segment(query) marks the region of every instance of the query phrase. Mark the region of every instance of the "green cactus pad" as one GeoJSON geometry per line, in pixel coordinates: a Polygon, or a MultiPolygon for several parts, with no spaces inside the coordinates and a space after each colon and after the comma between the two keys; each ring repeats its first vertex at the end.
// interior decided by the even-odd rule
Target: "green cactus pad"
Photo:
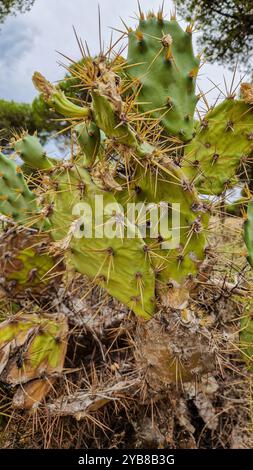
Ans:
{"type": "Polygon", "coordinates": [[[252,317],[247,316],[242,319],[241,322],[240,342],[240,346],[242,353],[242,357],[251,372],[253,372],[253,321],[252,317]]]}
{"type": "Polygon", "coordinates": [[[4,289],[7,294],[13,298],[19,298],[32,296],[32,298],[37,297],[49,296],[54,292],[57,285],[61,282],[64,270],[64,264],[61,257],[48,254],[48,249],[52,241],[47,234],[41,234],[33,230],[15,228],[9,230],[1,235],[0,240],[0,284],[4,289]]]}
{"type": "Polygon", "coordinates": [[[115,144],[121,144],[126,145],[130,147],[139,148],[139,144],[136,138],[135,134],[130,128],[128,124],[120,120],[115,108],[106,96],[100,95],[98,92],[94,91],[92,92],[93,104],[93,114],[95,118],[96,123],[99,127],[105,133],[107,137],[115,139],[115,144]]]}
{"type": "Polygon", "coordinates": [[[185,147],[184,168],[185,172],[189,179],[193,181],[198,190],[203,193],[217,195],[221,194],[224,190],[234,186],[236,182],[235,176],[242,162],[249,156],[253,149],[252,129],[253,127],[253,107],[241,100],[227,99],[207,113],[201,122],[197,125],[195,138],[185,147]]]}
{"type": "Polygon", "coordinates": [[[200,60],[194,56],[191,33],[183,31],[176,20],[166,21],[154,16],[146,20],[141,18],[137,31],[129,31],[128,66],[127,73],[140,89],[138,96],[139,110],[144,113],[150,112],[151,117],[159,120],[166,134],[177,136],[184,141],[188,141],[193,137],[194,125],[193,116],[198,99],[195,94],[196,78],[200,60]]]}
{"type": "Polygon", "coordinates": [[[33,81],[34,85],[42,94],[46,102],[59,113],[65,117],[77,119],[85,119],[91,117],[91,114],[89,108],[76,105],[66,97],[63,91],[58,88],[51,85],[39,72],[35,72],[33,76],[33,81]]]}
{"type": "Polygon", "coordinates": [[[0,153],[0,214],[11,218],[16,222],[23,224],[30,223],[37,211],[36,199],[33,193],[29,189],[25,181],[22,173],[19,167],[15,163],[14,161],[0,153]]]}
{"type": "MultiPolygon", "coordinates": [[[[130,186],[130,191],[119,193],[118,197],[123,205],[127,202],[140,202],[161,204],[179,204],[178,212],[180,212],[179,225],[173,228],[179,228],[179,234],[174,236],[179,237],[177,246],[166,249],[164,243],[172,240],[164,238],[160,232],[157,239],[146,237],[145,242],[148,246],[148,256],[156,274],[157,286],[164,300],[168,296],[174,305],[183,303],[184,291],[184,286],[188,285],[198,273],[199,267],[205,257],[206,237],[205,230],[208,224],[209,219],[208,206],[200,201],[194,187],[190,185],[180,168],[167,159],[153,159],[153,166],[143,174],[143,169],[140,165],[136,172],[134,184],[130,186]],[[182,294],[180,299],[180,289],[182,294]]],[[[172,229],[172,212],[169,210],[168,227],[172,229]]]]}
{"type": "Polygon", "coordinates": [[[52,375],[61,373],[63,369],[67,346],[68,326],[64,315],[51,315],[51,316],[32,314],[17,314],[0,324],[0,372],[1,380],[13,386],[28,382],[36,378],[40,378],[44,374],[52,375]]]}
{"type": "Polygon", "coordinates": [[[101,138],[100,134],[100,130],[93,121],[89,123],[83,123],[79,124],[75,127],[75,131],[77,135],[77,139],[81,149],[84,154],[84,166],[87,167],[91,166],[94,162],[99,151],[101,138]]]}
{"type": "Polygon", "coordinates": [[[62,174],[59,172],[54,174],[54,178],[58,183],[58,189],[55,194],[49,194],[50,202],[54,206],[50,219],[53,228],[51,234],[58,243],[59,248],[67,250],[70,254],[69,258],[77,271],[88,276],[112,295],[131,308],[134,312],[147,318],[153,313],[155,306],[155,281],[153,272],[145,252],[145,244],[141,236],[127,239],[124,235],[124,230],[129,225],[128,230],[134,232],[135,227],[128,224],[127,220],[121,219],[119,225],[120,237],[111,238],[105,233],[101,233],[101,229],[113,227],[117,217],[121,218],[123,213],[117,212],[118,204],[112,193],[100,190],[92,182],[88,172],[80,168],[76,169],[74,165],[71,170],[62,174]],[[96,202],[95,195],[103,199],[103,205],[108,207],[108,211],[99,222],[94,219],[96,202]],[[83,212],[80,206],[80,213],[72,212],[81,203],[85,203],[92,209],[92,216],[86,215],[83,222],[79,222],[83,212]],[[79,239],[76,235],[76,229],[86,231],[86,238],[82,232],[79,239]],[[95,233],[96,229],[100,233],[95,233]]]}
{"type": "Polygon", "coordinates": [[[248,205],[247,218],[246,222],[244,224],[244,240],[248,250],[248,260],[251,266],[253,267],[253,201],[250,201],[248,205]]]}
{"type": "Polygon", "coordinates": [[[48,158],[45,152],[38,139],[35,135],[33,136],[26,134],[20,139],[15,143],[15,150],[20,153],[21,159],[30,167],[34,169],[45,170],[52,168],[54,165],[53,161],[48,158]]]}

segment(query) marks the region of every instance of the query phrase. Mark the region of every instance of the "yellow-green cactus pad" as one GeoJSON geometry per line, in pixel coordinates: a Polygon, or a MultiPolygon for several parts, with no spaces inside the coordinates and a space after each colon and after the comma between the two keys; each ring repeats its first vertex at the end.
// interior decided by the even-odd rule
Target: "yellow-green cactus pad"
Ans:
{"type": "Polygon", "coordinates": [[[100,190],[91,180],[89,173],[84,169],[74,166],[66,172],[59,172],[54,174],[54,179],[57,183],[57,192],[49,192],[49,203],[54,206],[50,218],[52,229],[51,235],[58,243],[59,249],[66,249],[70,254],[69,258],[78,272],[87,275],[104,288],[112,295],[129,307],[135,312],[147,318],[153,313],[155,306],[155,284],[154,273],[145,252],[145,243],[141,237],[126,238],[123,233],[127,226],[130,233],[138,229],[131,225],[118,209],[118,204],[112,193],[100,190]],[[109,207],[101,219],[95,221],[95,206],[101,204],[102,212],[104,206],[109,207]],[[118,222],[118,237],[111,237],[111,229],[113,233],[116,218],[118,222]],[[88,212],[84,215],[82,206],[83,202],[88,208],[88,212]]]}
{"type": "Polygon", "coordinates": [[[240,343],[241,353],[242,351],[242,357],[251,372],[253,372],[253,321],[252,316],[246,316],[248,317],[244,317],[241,321],[240,343]]]}
{"type": "Polygon", "coordinates": [[[2,381],[14,386],[22,383],[26,383],[36,378],[40,378],[44,375],[50,375],[60,374],[63,370],[67,346],[67,342],[68,326],[64,315],[48,315],[26,314],[22,313],[16,315],[1,323],[0,324],[0,372],[2,381]]]}
{"type": "Polygon", "coordinates": [[[48,253],[48,249],[52,241],[47,234],[40,234],[34,230],[22,229],[11,229],[1,235],[0,240],[0,283],[7,294],[13,298],[18,297],[33,296],[49,296],[55,291],[55,287],[61,282],[64,271],[64,264],[61,257],[52,255],[48,253]]]}
{"type": "Polygon", "coordinates": [[[247,219],[244,224],[244,240],[248,250],[248,260],[251,266],[253,267],[253,201],[252,201],[248,204],[247,219]]]}

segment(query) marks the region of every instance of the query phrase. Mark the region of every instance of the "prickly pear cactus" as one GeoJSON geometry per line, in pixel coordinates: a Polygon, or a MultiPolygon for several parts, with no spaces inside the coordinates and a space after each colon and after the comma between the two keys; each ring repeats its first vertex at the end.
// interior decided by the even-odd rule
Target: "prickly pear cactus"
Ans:
{"type": "Polygon", "coordinates": [[[251,372],[253,372],[253,323],[252,314],[249,316],[247,316],[243,318],[241,322],[240,341],[240,346],[243,360],[244,360],[248,367],[251,372]]]}
{"type": "Polygon", "coordinates": [[[244,240],[248,250],[248,260],[251,266],[253,267],[253,201],[252,201],[248,203],[247,219],[244,224],[244,240]]]}
{"type": "Polygon", "coordinates": [[[9,318],[0,324],[0,377],[1,381],[14,387],[22,385],[21,389],[15,399],[16,406],[23,405],[26,400],[26,407],[29,408],[43,399],[46,394],[50,390],[51,380],[61,374],[64,366],[67,344],[68,326],[64,315],[50,315],[50,316],[34,314],[19,313],[9,318]],[[36,388],[33,381],[42,377],[49,382],[47,388],[43,382],[40,383],[36,382],[36,388]],[[23,403],[21,403],[20,393],[23,397],[23,403]],[[25,384],[25,390],[22,384],[25,384]]]}
{"type": "MultiPolygon", "coordinates": [[[[191,25],[184,32],[174,17],[168,22],[161,11],[145,16],[140,9],[139,25],[135,31],[127,27],[128,53],[126,61],[111,49],[93,58],[88,55],[82,63],[70,69],[75,84],[69,100],[60,87],[51,85],[40,73],[35,73],[33,81],[41,96],[71,127],[71,159],[56,160],[45,153],[36,136],[22,135],[15,138],[14,151],[32,172],[22,175],[12,158],[0,156],[0,212],[14,224],[14,232],[2,234],[0,262],[2,273],[1,283],[6,292],[14,296],[45,295],[61,282],[65,267],[88,276],[92,286],[99,286],[149,322],[138,322],[136,360],[153,384],[194,381],[214,368],[216,345],[209,330],[194,312],[191,295],[199,280],[199,273],[207,254],[209,221],[217,199],[236,184],[237,178],[253,151],[253,95],[251,86],[243,83],[240,100],[233,93],[196,121],[196,81],[201,59],[193,53],[191,25]],[[202,194],[216,196],[212,202],[202,194]],[[136,205],[129,213],[129,203],[136,205]]],[[[15,406],[32,407],[30,395],[36,403],[50,390],[56,372],[61,372],[66,350],[65,336],[67,331],[66,322],[34,317],[20,317],[0,325],[0,358],[4,380],[11,384],[24,383],[14,397],[15,406]]],[[[253,265],[251,231],[253,209],[250,203],[248,219],[245,225],[245,239],[249,252],[249,261],[253,265]]],[[[251,359],[251,319],[241,334],[241,341],[245,346],[245,355],[251,359]]],[[[208,280],[207,268],[203,279],[208,280]]]]}
{"type": "Polygon", "coordinates": [[[30,191],[19,166],[12,160],[0,153],[0,213],[16,222],[29,224],[37,210],[35,195],[30,191]]]}
{"type": "Polygon", "coordinates": [[[2,354],[1,367],[1,373],[7,383],[14,385],[27,382],[45,373],[52,374],[61,372],[63,367],[66,351],[66,339],[68,330],[65,318],[64,316],[49,316],[33,314],[18,314],[0,324],[0,341],[2,354]]]}
{"type": "Polygon", "coordinates": [[[47,156],[44,150],[36,136],[32,136],[24,133],[24,135],[17,139],[15,143],[15,149],[20,155],[23,161],[30,167],[34,169],[45,170],[52,168],[53,164],[47,156]]]}
{"type": "Polygon", "coordinates": [[[245,164],[253,149],[253,106],[242,100],[237,100],[231,97],[209,111],[196,126],[196,134],[194,138],[185,148],[185,153],[183,161],[184,172],[200,191],[205,194],[218,195],[230,188],[234,187],[237,181],[236,176],[238,170],[243,170],[243,164],[245,164]]]}
{"type": "Polygon", "coordinates": [[[139,25],[135,31],[129,31],[128,65],[127,73],[131,78],[138,94],[137,105],[141,113],[158,121],[166,134],[176,136],[185,141],[192,139],[194,130],[194,113],[198,98],[195,93],[196,79],[200,63],[200,58],[194,55],[192,43],[192,32],[190,26],[184,31],[174,17],[169,21],[165,20],[161,10],[157,15],[150,13],[146,16],[141,11],[139,25]]]}
{"type": "Polygon", "coordinates": [[[88,167],[94,163],[96,158],[99,151],[101,138],[100,131],[94,122],[84,123],[78,124],[75,128],[76,133],[78,142],[82,151],[84,155],[84,165],[88,167]]]}
{"type": "Polygon", "coordinates": [[[48,255],[48,249],[51,242],[50,237],[46,234],[41,234],[32,229],[20,228],[15,227],[9,229],[0,236],[0,285],[8,296],[20,299],[28,296],[43,298],[50,296],[56,291],[56,287],[60,285],[64,271],[64,264],[61,256],[48,255]]]}
{"type": "Polygon", "coordinates": [[[26,164],[39,171],[42,182],[35,191],[31,212],[39,217],[39,228],[42,233],[47,232],[52,242],[51,251],[65,256],[67,265],[90,277],[93,283],[101,286],[139,315],[149,319],[156,311],[156,301],[168,307],[183,309],[187,304],[191,288],[194,284],[206,253],[208,224],[212,208],[199,197],[199,193],[219,195],[236,182],[236,172],[252,150],[251,128],[253,121],[253,113],[248,87],[239,101],[232,96],[208,112],[203,121],[193,124],[196,102],[195,85],[200,59],[193,54],[191,26],[183,31],[174,17],[167,22],[161,9],[157,15],[140,13],[140,21],[136,32],[127,27],[129,45],[127,61],[115,54],[100,54],[94,59],[88,56],[80,67],[71,68],[73,76],[86,92],[85,102],[68,99],[60,88],[52,85],[39,73],[34,73],[33,82],[48,103],[70,123],[76,136],[77,148],[73,147],[70,161],[56,161],[48,158],[36,138],[24,135],[15,143],[15,149],[26,164]],[[127,211],[129,202],[148,207],[149,214],[141,227],[136,213],[132,218],[127,211]],[[160,219],[167,213],[167,231],[161,230],[159,220],[156,237],[151,235],[153,206],[159,209],[160,219]],[[97,220],[95,212],[103,207],[107,208],[97,220]],[[175,212],[179,212],[179,217],[174,224],[175,212]]]}

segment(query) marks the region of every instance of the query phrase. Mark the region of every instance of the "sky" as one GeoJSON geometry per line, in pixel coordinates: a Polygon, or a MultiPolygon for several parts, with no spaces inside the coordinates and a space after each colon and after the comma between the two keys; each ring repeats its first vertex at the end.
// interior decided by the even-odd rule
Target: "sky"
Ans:
{"type": "MultiPolygon", "coordinates": [[[[37,93],[33,86],[31,79],[34,71],[38,70],[51,81],[56,81],[64,76],[65,71],[59,63],[65,61],[56,51],[63,53],[72,59],[79,59],[80,55],[73,29],[73,25],[83,41],[87,40],[91,54],[96,54],[99,50],[98,19],[98,3],[93,0],[36,0],[30,12],[14,17],[9,17],[0,28],[0,98],[22,102],[31,102],[37,93]]],[[[137,11],[137,0],[99,0],[101,14],[103,37],[105,44],[109,45],[112,27],[122,29],[121,16],[131,27],[137,23],[132,14],[137,11]]],[[[208,92],[207,96],[211,103],[217,95],[217,89],[209,92],[213,87],[212,81],[218,84],[223,91],[224,85],[223,74],[229,84],[232,79],[232,72],[225,67],[214,64],[202,67],[198,85],[204,92],[208,92]]],[[[144,10],[153,9],[157,12],[162,0],[142,0],[141,3],[144,10]]],[[[165,9],[168,13],[174,8],[171,0],[165,0],[165,9]]],[[[197,34],[193,40],[196,42],[197,34]]],[[[116,38],[118,33],[114,33],[116,38]]]]}

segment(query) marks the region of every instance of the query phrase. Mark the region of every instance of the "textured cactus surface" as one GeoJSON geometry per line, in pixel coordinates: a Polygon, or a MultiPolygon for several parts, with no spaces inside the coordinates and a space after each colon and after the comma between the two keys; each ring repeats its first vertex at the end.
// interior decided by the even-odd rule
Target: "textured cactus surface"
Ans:
{"type": "MultiPolygon", "coordinates": [[[[141,315],[147,316],[152,314],[155,305],[154,292],[154,274],[144,250],[145,242],[139,237],[129,239],[124,236],[124,229],[127,222],[121,212],[117,212],[118,204],[112,193],[99,190],[91,180],[89,173],[84,169],[73,167],[68,172],[62,174],[60,169],[52,176],[57,185],[57,191],[49,193],[49,202],[54,208],[50,216],[50,221],[53,227],[52,234],[53,239],[58,243],[59,249],[70,253],[70,258],[77,271],[94,279],[96,283],[107,289],[109,293],[117,298],[141,315]],[[105,216],[97,222],[94,218],[96,200],[95,196],[102,198],[105,205],[111,204],[111,208],[105,216]],[[121,232],[118,238],[107,238],[101,230],[112,229],[117,217],[122,218],[121,232]],[[87,203],[93,212],[85,214],[82,222],[72,210],[77,204],[87,203]]],[[[135,227],[128,224],[128,230],[134,231],[135,227]]]]}
{"type": "Polygon", "coordinates": [[[17,222],[30,224],[29,222],[37,209],[35,196],[29,189],[24,179],[22,172],[15,162],[2,154],[0,154],[0,213],[5,216],[10,218],[17,222]]]}
{"type": "Polygon", "coordinates": [[[92,165],[96,158],[99,151],[101,138],[100,134],[100,130],[93,121],[89,123],[83,123],[79,124],[75,127],[75,131],[77,135],[77,139],[81,149],[84,155],[84,166],[88,167],[92,165]]]}
{"type": "Polygon", "coordinates": [[[29,382],[31,380],[42,377],[44,374],[49,376],[61,373],[63,368],[66,353],[68,328],[65,317],[61,315],[48,317],[44,315],[30,314],[24,314],[22,313],[8,319],[0,324],[0,372],[2,381],[14,386],[29,382]]]}
{"type": "Polygon", "coordinates": [[[252,315],[242,319],[241,324],[240,341],[240,345],[242,353],[242,357],[248,366],[250,371],[253,372],[253,324],[252,315]]]}
{"type": "Polygon", "coordinates": [[[42,297],[48,295],[53,292],[55,287],[60,283],[63,275],[64,265],[61,257],[48,255],[48,250],[51,240],[47,234],[40,234],[34,230],[13,228],[9,230],[1,235],[0,240],[1,249],[0,254],[0,266],[1,270],[0,281],[0,285],[4,288],[5,292],[13,298],[17,298],[29,296],[35,297],[36,296],[42,297]]]}
{"type": "Polygon", "coordinates": [[[36,136],[33,136],[26,134],[18,140],[15,145],[15,149],[20,155],[20,156],[25,163],[32,168],[41,170],[44,169],[44,170],[52,168],[53,164],[47,156],[44,150],[36,136]]]}
{"type": "Polygon", "coordinates": [[[253,267],[253,201],[251,201],[248,205],[247,219],[245,223],[244,224],[244,240],[248,250],[248,260],[251,266],[253,267]]]}
{"type": "Polygon", "coordinates": [[[139,89],[137,102],[141,112],[148,114],[159,121],[166,134],[177,136],[184,141],[190,140],[193,136],[194,126],[194,112],[198,98],[195,94],[196,77],[198,72],[200,59],[194,56],[191,30],[184,31],[176,20],[167,21],[160,16],[150,15],[145,19],[143,14],[136,31],[129,31],[128,65],[127,72],[139,89]]]}
{"type": "Polygon", "coordinates": [[[148,250],[148,257],[156,275],[157,287],[166,305],[172,305],[176,308],[182,305],[185,300],[185,293],[190,280],[197,275],[199,266],[205,257],[206,238],[205,233],[209,218],[209,206],[201,202],[195,189],[185,178],[184,172],[170,160],[160,159],[154,159],[153,164],[148,167],[143,175],[143,166],[139,165],[136,170],[134,181],[123,194],[119,193],[118,197],[123,205],[128,201],[140,203],[160,206],[160,212],[164,207],[168,212],[168,228],[173,226],[172,204],[180,204],[178,209],[174,207],[175,211],[180,211],[179,220],[176,226],[180,226],[179,234],[180,238],[177,246],[166,249],[165,243],[172,241],[173,232],[164,233],[158,230],[157,239],[151,238],[147,235],[145,239],[148,250]]]}
{"type": "Polygon", "coordinates": [[[236,184],[235,176],[240,167],[250,155],[253,149],[253,135],[252,131],[253,123],[253,109],[251,105],[241,100],[237,100],[228,98],[213,109],[210,110],[196,126],[196,135],[192,141],[186,146],[184,160],[184,167],[185,173],[190,180],[193,180],[197,188],[205,194],[218,195],[236,184]]]}
{"type": "Polygon", "coordinates": [[[69,117],[78,119],[81,118],[87,118],[90,114],[89,108],[83,108],[77,105],[70,101],[66,98],[64,93],[58,88],[52,86],[50,82],[44,80],[40,73],[36,72],[33,77],[33,81],[36,88],[43,93],[43,95],[48,104],[52,107],[59,113],[69,117]]]}

